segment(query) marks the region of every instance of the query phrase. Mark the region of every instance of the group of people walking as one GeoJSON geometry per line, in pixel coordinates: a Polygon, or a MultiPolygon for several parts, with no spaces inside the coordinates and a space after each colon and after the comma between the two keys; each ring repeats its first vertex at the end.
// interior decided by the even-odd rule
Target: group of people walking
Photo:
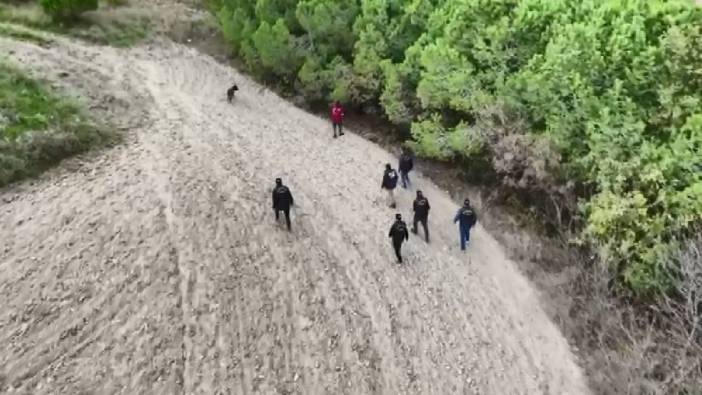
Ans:
{"type": "MultiPolygon", "coordinates": [[[[392,168],[391,164],[386,164],[382,179],[381,186],[387,193],[387,203],[390,208],[397,209],[397,204],[394,192],[399,182],[405,190],[411,186],[409,174],[414,169],[414,162],[408,150],[403,150],[398,163],[399,172],[392,168]]],[[[277,178],[272,194],[272,198],[276,221],[280,219],[280,212],[284,214],[288,230],[291,230],[290,208],[294,203],[293,197],[288,187],[282,184],[282,179],[277,178]]],[[[468,199],[465,199],[464,203],[453,218],[453,222],[459,224],[459,237],[461,250],[465,250],[470,238],[470,231],[477,221],[477,216],[468,199]]],[[[413,225],[411,229],[412,233],[418,234],[418,225],[422,225],[425,240],[428,244],[430,240],[428,220],[431,207],[429,201],[421,190],[417,190],[413,205],[413,225]]],[[[403,243],[409,239],[409,232],[406,224],[403,220],[401,214],[397,213],[388,235],[391,240],[398,262],[402,262],[401,248],[403,243]]],[[[338,100],[332,106],[330,114],[334,138],[344,135],[342,127],[345,111],[338,100]]]]}
{"type": "MultiPolygon", "coordinates": [[[[458,211],[454,217],[454,223],[459,223],[460,249],[465,250],[470,238],[470,231],[477,221],[477,215],[471,205],[469,199],[465,199],[464,204],[458,211]]],[[[412,233],[418,234],[418,224],[422,225],[425,241],[429,244],[430,236],[428,221],[429,213],[431,206],[421,190],[417,190],[413,205],[413,225],[411,229],[412,233]]],[[[388,235],[391,239],[398,262],[402,263],[401,247],[403,243],[409,239],[409,233],[400,213],[397,213],[388,235]]],[[[394,191],[398,183],[398,172],[394,170],[390,164],[386,164],[381,188],[387,190],[389,207],[395,209],[397,205],[394,195],[394,191]]],[[[398,169],[402,186],[405,190],[411,185],[409,173],[413,168],[413,160],[409,153],[404,149],[399,159],[398,169]]]]}

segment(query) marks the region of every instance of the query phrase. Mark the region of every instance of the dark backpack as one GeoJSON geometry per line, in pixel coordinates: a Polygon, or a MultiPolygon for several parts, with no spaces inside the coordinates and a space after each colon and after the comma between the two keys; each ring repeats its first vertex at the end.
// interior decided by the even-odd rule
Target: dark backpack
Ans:
{"type": "Polygon", "coordinates": [[[286,186],[278,186],[274,191],[276,198],[276,205],[280,207],[286,207],[290,205],[291,204],[289,190],[286,186]]]}
{"type": "Polygon", "coordinates": [[[412,169],[412,165],[413,165],[411,156],[407,154],[402,154],[400,158],[399,165],[399,170],[405,172],[409,171],[412,169]]]}
{"type": "Polygon", "coordinates": [[[284,186],[280,186],[275,189],[276,196],[277,194],[279,198],[287,198],[288,188],[284,186]]]}
{"type": "Polygon", "coordinates": [[[394,169],[389,171],[388,170],[387,174],[389,185],[389,187],[393,188],[396,187],[398,179],[398,175],[396,171],[394,169]]]}
{"type": "Polygon", "coordinates": [[[394,241],[398,241],[405,238],[407,233],[407,229],[406,224],[402,221],[396,221],[393,226],[393,228],[391,234],[392,238],[394,241]]]}
{"type": "Polygon", "coordinates": [[[472,208],[463,208],[461,211],[461,221],[470,225],[474,225],[476,221],[476,217],[475,213],[472,208]]]}
{"type": "Polygon", "coordinates": [[[415,202],[414,208],[417,215],[424,216],[428,214],[428,205],[429,203],[427,198],[424,197],[420,199],[416,199],[415,202]]]}

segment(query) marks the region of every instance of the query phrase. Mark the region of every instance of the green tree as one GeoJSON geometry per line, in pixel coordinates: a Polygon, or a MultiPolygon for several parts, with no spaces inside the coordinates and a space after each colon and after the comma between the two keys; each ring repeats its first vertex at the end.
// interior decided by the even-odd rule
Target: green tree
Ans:
{"type": "Polygon", "coordinates": [[[268,22],[263,22],[252,36],[252,40],[261,65],[275,75],[289,80],[297,74],[299,68],[302,64],[302,60],[297,51],[294,38],[290,33],[283,19],[278,19],[272,27],[268,22]]]}

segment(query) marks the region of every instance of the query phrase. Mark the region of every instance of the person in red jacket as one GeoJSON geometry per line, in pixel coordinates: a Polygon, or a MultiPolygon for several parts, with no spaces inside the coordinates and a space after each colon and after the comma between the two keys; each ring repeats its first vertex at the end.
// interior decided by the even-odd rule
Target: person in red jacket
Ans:
{"type": "Polygon", "coordinates": [[[344,135],[343,131],[342,126],[344,115],[344,110],[339,101],[335,101],[331,109],[331,118],[333,126],[334,136],[332,137],[337,138],[337,127],[339,132],[339,137],[344,135]]]}

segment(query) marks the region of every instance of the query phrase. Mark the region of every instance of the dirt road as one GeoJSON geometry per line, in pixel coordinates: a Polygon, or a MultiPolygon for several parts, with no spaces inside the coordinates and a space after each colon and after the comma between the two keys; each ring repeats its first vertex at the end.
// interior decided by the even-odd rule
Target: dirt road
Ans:
{"type": "MultiPolygon", "coordinates": [[[[451,221],[456,205],[444,193],[422,178],[415,180],[431,201],[432,245],[413,235],[405,248],[406,265],[395,265],[387,234],[394,212],[384,206],[379,182],[384,163],[397,160],[376,146],[352,134],[333,141],[327,122],[302,112],[245,77],[190,49],[166,42],[129,50],[85,46],[61,40],[49,50],[0,38],[0,51],[30,70],[82,95],[99,113],[126,130],[127,142],[111,150],[68,162],[35,181],[0,190],[0,393],[65,394],[119,393],[164,394],[587,394],[584,378],[564,338],[544,314],[530,285],[516,270],[493,238],[478,225],[468,254],[457,251],[458,233],[451,221]],[[296,197],[292,235],[274,223],[270,206],[270,190],[276,176],[282,176],[296,197]],[[234,79],[241,89],[234,105],[226,104],[223,90],[234,79]]],[[[412,192],[400,192],[400,211],[409,219],[412,192]]]]}

